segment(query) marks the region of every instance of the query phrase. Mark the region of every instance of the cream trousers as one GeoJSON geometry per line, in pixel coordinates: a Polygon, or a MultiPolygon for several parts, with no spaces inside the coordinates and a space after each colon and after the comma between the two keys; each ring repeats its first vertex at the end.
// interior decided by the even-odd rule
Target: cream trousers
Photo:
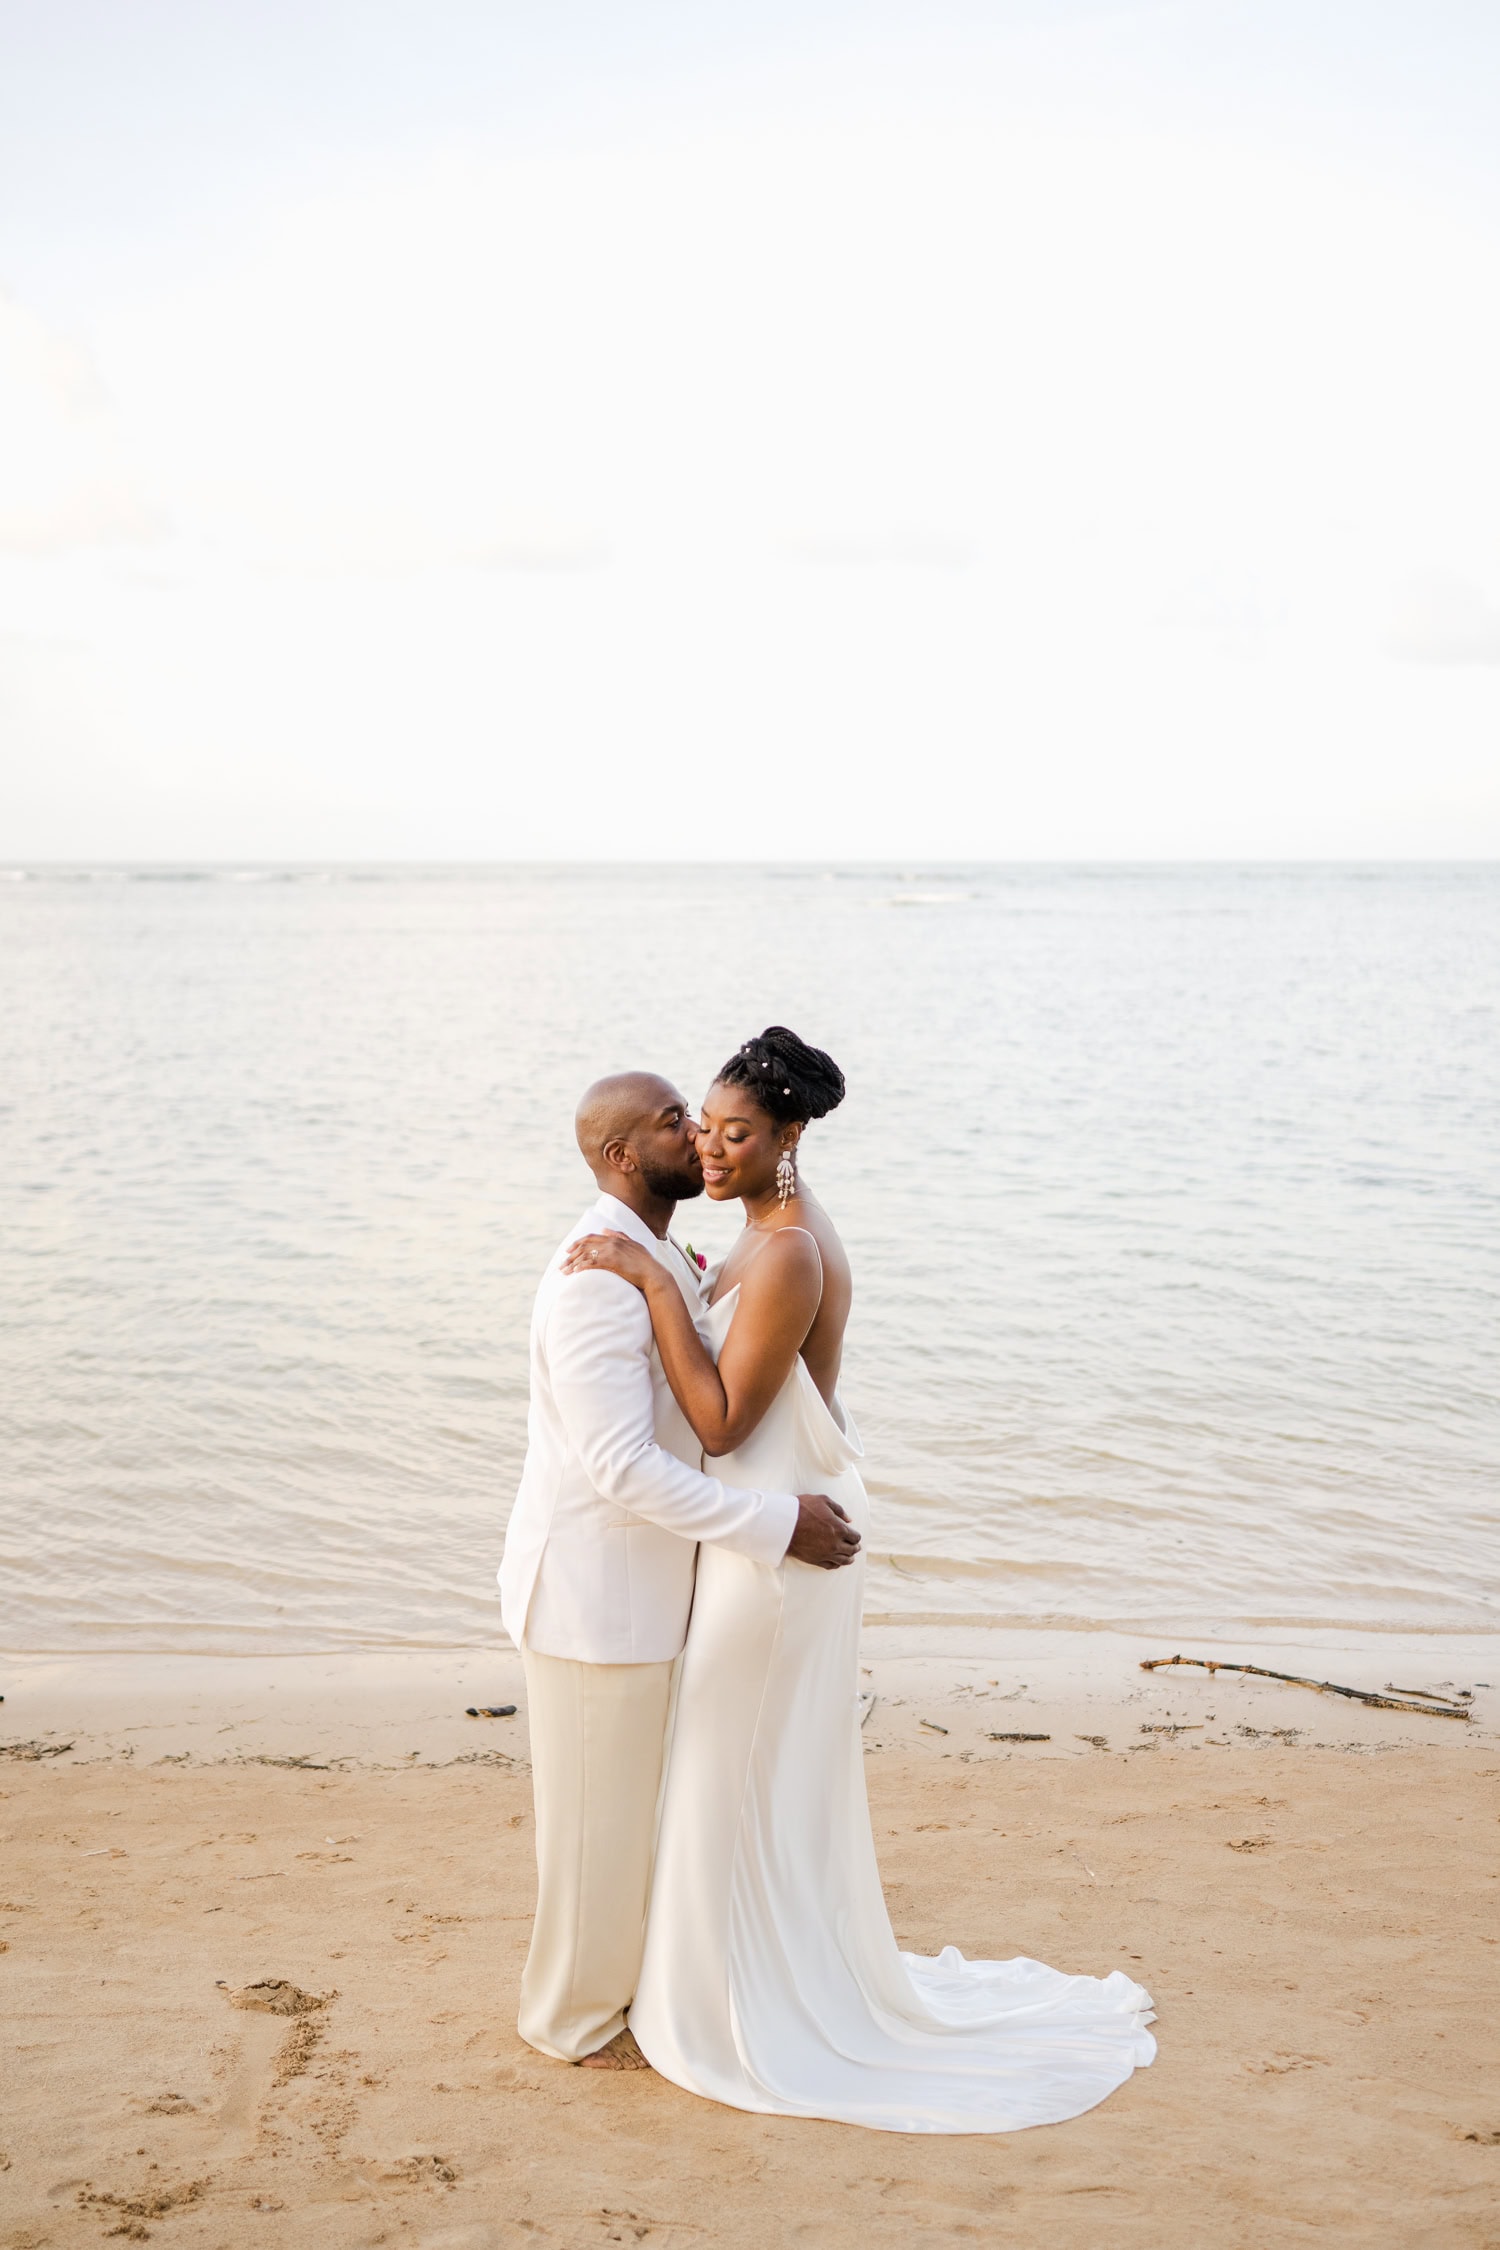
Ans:
{"type": "Polygon", "coordinates": [[[672,1662],[624,1665],[582,1663],[525,1650],[523,1654],[528,1693],[535,1818],[538,1894],[531,1946],[522,1978],[518,2028],[523,2039],[544,2053],[571,2063],[605,2045],[622,2027],[639,1975],[672,1676],[672,1662]]]}

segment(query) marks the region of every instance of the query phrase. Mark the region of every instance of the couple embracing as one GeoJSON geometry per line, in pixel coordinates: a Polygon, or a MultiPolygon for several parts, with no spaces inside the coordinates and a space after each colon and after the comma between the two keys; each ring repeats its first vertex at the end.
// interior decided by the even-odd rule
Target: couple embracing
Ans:
{"type": "Polygon", "coordinates": [[[600,1190],[543,1277],[532,1324],[529,1447],[500,1570],[503,1622],[525,1657],[534,1780],[539,1895],[518,2026],[532,2047],[569,2064],[655,2070],[689,2091],[738,2108],[914,2132],[995,2132],[1055,2121],[1089,2110],[1154,2055],[1150,1996],[1124,1975],[1068,1976],[1027,1958],[969,1962],[951,1946],[934,1959],[899,1952],[883,1902],[867,1806],[856,1694],[868,1502],[857,1465],[862,1449],[836,1387],[852,1290],[849,1264],[832,1222],[800,1176],[802,1131],[843,1099],[844,1079],[827,1055],[774,1025],[725,1063],[695,1118],[669,1082],[641,1072],[591,1086],[577,1110],[578,1144],[600,1190]],[[677,1204],[704,1193],[744,1204],[744,1232],[712,1276],[667,1231],[677,1204]]]}

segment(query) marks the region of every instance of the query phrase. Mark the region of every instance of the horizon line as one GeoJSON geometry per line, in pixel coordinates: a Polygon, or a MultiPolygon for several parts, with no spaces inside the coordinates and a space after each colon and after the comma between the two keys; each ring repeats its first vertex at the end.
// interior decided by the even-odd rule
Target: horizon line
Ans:
{"type": "Polygon", "coordinates": [[[1500,868],[1500,854],[1468,855],[1395,854],[1027,855],[1014,857],[956,856],[905,857],[894,853],[845,858],[834,855],[749,856],[694,853],[665,857],[618,855],[475,857],[449,855],[402,857],[382,855],[283,857],[269,854],[232,857],[154,855],[126,858],[20,857],[0,862],[0,881],[34,873],[104,871],[127,873],[374,869],[424,870],[669,869],[723,868],[756,869],[911,871],[1000,869],[1325,868],[1500,868]]]}

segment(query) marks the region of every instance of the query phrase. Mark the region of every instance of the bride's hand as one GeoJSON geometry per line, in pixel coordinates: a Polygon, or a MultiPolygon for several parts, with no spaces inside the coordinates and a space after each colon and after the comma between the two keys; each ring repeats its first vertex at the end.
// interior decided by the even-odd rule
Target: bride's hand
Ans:
{"type": "Polygon", "coordinates": [[[589,1235],[571,1244],[561,1270],[566,1274],[593,1271],[611,1272],[645,1292],[652,1280],[659,1278],[662,1270],[655,1258],[643,1247],[624,1234],[609,1232],[589,1235]]]}

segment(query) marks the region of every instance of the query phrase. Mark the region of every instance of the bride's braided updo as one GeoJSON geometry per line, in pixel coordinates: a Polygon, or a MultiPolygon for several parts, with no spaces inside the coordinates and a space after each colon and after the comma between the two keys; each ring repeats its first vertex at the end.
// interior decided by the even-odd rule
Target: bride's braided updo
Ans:
{"type": "Polygon", "coordinates": [[[845,1079],[828,1053],[807,1044],[785,1026],[771,1025],[757,1037],[746,1041],[717,1074],[719,1083],[746,1086],[777,1125],[801,1123],[824,1116],[841,1102],[845,1093],[845,1079]]]}

